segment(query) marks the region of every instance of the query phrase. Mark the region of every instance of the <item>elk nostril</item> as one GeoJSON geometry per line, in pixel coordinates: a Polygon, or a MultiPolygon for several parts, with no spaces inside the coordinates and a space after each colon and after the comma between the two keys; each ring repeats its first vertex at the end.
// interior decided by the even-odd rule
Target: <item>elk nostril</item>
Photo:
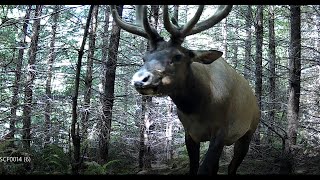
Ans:
{"type": "Polygon", "coordinates": [[[134,86],[137,87],[141,88],[143,85],[143,83],[138,81],[139,82],[134,82],[134,86]]]}
{"type": "Polygon", "coordinates": [[[150,76],[149,74],[148,76],[147,76],[144,78],[143,78],[142,82],[147,82],[149,80],[150,76]]]}

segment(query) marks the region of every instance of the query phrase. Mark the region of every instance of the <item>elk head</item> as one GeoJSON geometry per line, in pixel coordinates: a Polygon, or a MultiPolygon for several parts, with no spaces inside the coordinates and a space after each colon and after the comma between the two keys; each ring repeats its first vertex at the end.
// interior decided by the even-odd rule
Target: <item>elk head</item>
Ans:
{"type": "Polygon", "coordinates": [[[206,20],[198,23],[197,24],[204,9],[203,5],[199,6],[193,18],[183,26],[179,26],[176,22],[170,19],[167,5],[163,6],[163,13],[164,27],[171,35],[170,40],[166,41],[158,33],[155,28],[151,27],[147,18],[147,6],[140,5],[136,7],[136,22],[135,24],[124,22],[119,16],[114,5],[112,12],[114,18],[117,24],[123,29],[134,34],[147,38],[150,43],[150,48],[143,57],[144,64],[139,71],[134,74],[132,78],[132,83],[138,92],[145,95],[170,95],[174,93],[174,89],[179,89],[185,81],[185,79],[188,74],[191,62],[197,62],[205,64],[209,64],[220,57],[221,57],[222,52],[213,50],[203,51],[196,51],[190,50],[181,46],[184,40],[187,36],[195,34],[210,28],[219,22],[228,15],[232,8],[232,6],[220,6],[214,14],[206,20]]]}

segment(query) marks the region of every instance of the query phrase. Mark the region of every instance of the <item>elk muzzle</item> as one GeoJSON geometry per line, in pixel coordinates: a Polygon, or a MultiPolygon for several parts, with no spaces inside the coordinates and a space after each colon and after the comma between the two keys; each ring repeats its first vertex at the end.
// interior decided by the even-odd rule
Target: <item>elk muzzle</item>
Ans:
{"type": "Polygon", "coordinates": [[[145,95],[152,95],[157,94],[159,84],[161,83],[161,80],[158,75],[153,75],[155,74],[149,71],[144,68],[141,69],[133,75],[132,80],[132,84],[139,93],[145,95]]]}

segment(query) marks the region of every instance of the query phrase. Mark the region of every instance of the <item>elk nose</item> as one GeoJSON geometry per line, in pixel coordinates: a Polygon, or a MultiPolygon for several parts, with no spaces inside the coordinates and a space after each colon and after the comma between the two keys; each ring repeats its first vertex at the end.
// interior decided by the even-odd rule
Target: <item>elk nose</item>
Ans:
{"type": "Polygon", "coordinates": [[[134,86],[139,88],[143,87],[143,83],[139,81],[138,82],[134,82],[134,86]]]}
{"type": "Polygon", "coordinates": [[[151,84],[152,78],[153,75],[150,72],[146,71],[140,71],[136,73],[135,73],[132,79],[132,83],[135,87],[139,88],[143,88],[143,87],[151,84]]]}
{"type": "Polygon", "coordinates": [[[134,86],[142,88],[140,87],[142,87],[146,85],[148,85],[148,83],[147,83],[151,76],[149,74],[140,81],[136,81],[134,82],[134,86]]]}

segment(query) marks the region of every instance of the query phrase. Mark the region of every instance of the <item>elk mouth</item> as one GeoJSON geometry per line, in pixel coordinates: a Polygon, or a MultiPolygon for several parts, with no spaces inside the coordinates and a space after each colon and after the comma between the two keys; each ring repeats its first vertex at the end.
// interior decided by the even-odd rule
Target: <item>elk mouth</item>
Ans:
{"type": "Polygon", "coordinates": [[[136,86],[136,89],[140,94],[145,95],[154,95],[158,94],[157,91],[158,91],[158,87],[157,86],[153,87],[149,87],[151,86],[147,87],[141,87],[137,88],[136,86]]]}
{"type": "Polygon", "coordinates": [[[169,89],[170,89],[170,85],[172,82],[171,78],[168,76],[163,76],[165,75],[160,76],[158,75],[157,77],[153,76],[153,77],[149,83],[143,83],[138,81],[138,82],[133,83],[133,84],[135,88],[140,94],[145,95],[157,96],[161,97],[162,96],[166,96],[169,89]]]}
{"type": "Polygon", "coordinates": [[[162,96],[163,96],[163,93],[161,93],[161,82],[159,81],[160,82],[150,84],[145,86],[135,86],[135,88],[140,94],[145,95],[162,96]]]}

